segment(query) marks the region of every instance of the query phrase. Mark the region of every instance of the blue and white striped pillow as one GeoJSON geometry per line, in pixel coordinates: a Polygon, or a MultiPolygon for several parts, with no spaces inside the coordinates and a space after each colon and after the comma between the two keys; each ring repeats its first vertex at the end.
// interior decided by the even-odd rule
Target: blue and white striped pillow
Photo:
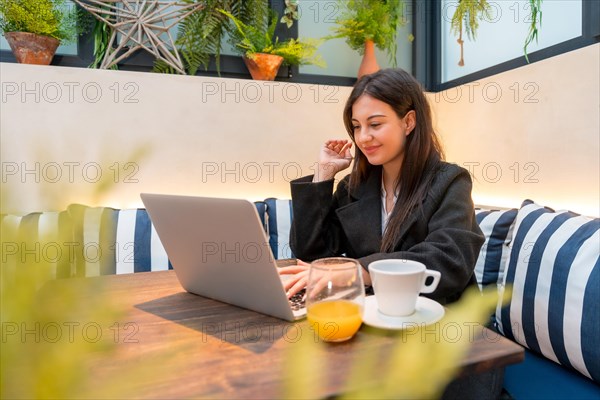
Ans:
{"type": "Polygon", "coordinates": [[[480,251],[475,267],[475,275],[479,288],[481,289],[490,284],[494,284],[501,285],[503,280],[505,266],[507,262],[510,250],[509,245],[512,239],[514,223],[517,213],[517,209],[503,210],[476,209],[476,220],[485,237],[485,241],[480,251]]]}
{"type": "MultiPolygon", "coordinates": [[[[88,258],[84,263],[78,262],[79,270],[86,271],[78,275],[89,276],[157,271],[173,269],[171,263],[146,210],[142,209],[127,209],[117,210],[110,208],[92,208],[79,205],[73,205],[68,208],[71,213],[85,213],[77,219],[82,220],[86,237],[82,239],[80,235],[77,236],[84,246],[91,248],[98,243],[103,255],[97,262],[88,258]]],[[[263,226],[265,226],[266,203],[262,202],[254,202],[263,226]]]]}
{"type": "Polygon", "coordinates": [[[118,274],[140,272],[160,271],[172,269],[167,254],[145,209],[125,209],[118,211],[118,219],[116,231],[115,244],[116,251],[115,260],[114,273],[118,274]]]}
{"type": "MultiPolygon", "coordinates": [[[[78,204],[72,204],[63,212],[32,213],[24,216],[0,215],[2,239],[3,272],[10,272],[11,279],[21,264],[35,262],[40,269],[43,264],[49,279],[77,276],[83,277],[103,275],[166,270],[173,268],[145,209],[128,209],[120,210],[104,207],[90,207],[78,204]]],[[[266,232],[266,202],[254,202],[261,221],[266,232]]]]}
{"type": "Polygon", "coordinates": [[[72,238],[75,260],[75,267],[72,276],[84,277],[114,274],[114,263],[116,250],[115,243],[116,222],[118,210],[102,207],[90,207],[78,204],[70,204],[67,209],[73,223],[72,238]]]}
{"type": "Polygon", "coordinates": [[[269,239],[269,243],[272,250],[273,254],[276,259],[285,259],[294,257],[289,244],[289,240],[292,217],[292,201],[288,199],[281,199],[269,198],[264,200],[267,205],[267,220],[269,239]]]}
{"type": "Polygon", "coordinates": [[[37,276],[42,284],[47,279],[71,277],[74,262],[71,231],[72,227],[70,217],[67,212],[45,212],[43,213],[31,213],[23,216],[13,215],[2,215],[0,219],[0,232],[2,244],[2,284],[8,284],[13,283],[19,269],[34,265],[39,273],[37,276]]]}
{"type": "Polygon", "coordinates": [[[263,201],[255,201],[254,203],[262,225],[264,230],[268,235],[267,216],[267,204],[263,201]]]}
{"type": "Polygon", "coordinates": [[[73,239],[76,244],[76,276],[90,276],[155,271],[171,269],[165,250],[160,241],[145,209],[131,209],[119,210],[102,207],[89,207],[77,204],[67,207],[73,221],[73,239]]]}
{"type": "Polygon", "coordinates": [[[506,337],[516,341],[558,363],[575,369],[596,382],[600,381],[600,219],[592,219],[566,211],[555,211],[540,206],[528,200],[524,202],[517,215],[509,262],[506,268],[504,283],[513,287],[511,302],[506,307],[497,309],[496,316],[498,328],[506,337]]]}

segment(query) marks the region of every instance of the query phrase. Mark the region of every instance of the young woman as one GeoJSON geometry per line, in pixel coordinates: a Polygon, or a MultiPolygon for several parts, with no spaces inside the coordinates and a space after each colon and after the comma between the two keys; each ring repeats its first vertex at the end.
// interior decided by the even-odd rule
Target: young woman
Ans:
{"type": "MultiPolygon", "coordinates": [[[[319,156],[317,174],[290,182],[293,204],[293,219],[290,241],[291,249],[300,260],[309,261],[319,258],[343,255],[357,259],[363,267],[363,277],[366,284],[371,284],[367,266],[373,261],[386,258],[407,259],[423,262],[427,268],[440,271],[442,276],[437,289],[430,297],[443,304],[456,300],[473,278],[474,266],[484,238],[476,222],[471,195],[472,182],[468,171],[456,165],[444,162],[442,149],[433,128],[429,105],[419,83],[408,73],[399,69],[385,69],[359,79],[344,108],[344,123],[351,140],[330,140],[324,143],[319,156]],[[350,166],[352,159],[350,150],[355,144],[355,157],[352,172],[341,181],[333,194],[334,175],[350,166]]],[[[281,273],[295,275],[284,284],[290,297],[306,286],[309,265],[299,261],[297,266],[283,268],[281,273]]]]}

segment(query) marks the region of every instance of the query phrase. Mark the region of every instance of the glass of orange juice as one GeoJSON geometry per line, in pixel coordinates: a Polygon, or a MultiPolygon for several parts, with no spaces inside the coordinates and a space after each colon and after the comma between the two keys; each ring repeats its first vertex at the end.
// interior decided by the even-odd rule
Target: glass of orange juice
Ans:
{"type": "Polygon", "coordinates": [[[311,263],[306,295],[307,318],[312,328],[322,340],[330,342],[340,342],[352,338],[362,324],[362,315],[365,299],[365,293],[360,264],[355,259],[340,257],[318,259],[311,263]]]}

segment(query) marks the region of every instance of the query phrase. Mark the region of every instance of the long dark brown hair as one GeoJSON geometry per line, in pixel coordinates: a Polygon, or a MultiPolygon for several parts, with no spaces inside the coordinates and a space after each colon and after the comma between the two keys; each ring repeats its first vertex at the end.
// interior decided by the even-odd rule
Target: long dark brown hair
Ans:
{"type": "MultiPolygon", "coordinates": [[[[416,124],[414,130],[406,137],[405,152],[398,180],[395,184],[395,190],[400,192],[382,239],[381,252],[391,252],[398,239],[400,228],[412,211],[421,207],[437,168],[444,156],[440,142],[433,128],[430,107],[419,82],[403,69],[385,69],[361,78],[355,85],[346,103],[344,111],[344,121],[345,127],[353,142],[355,142],[352,118],[352,107],[361,95],[368,95],[391,106],[399,118],[404,118],[409,111],[414,110],[416,115],[416,124]]],[[[371,172],[382,166],[372,166],[359,148],[355,145],[355,161],[350,177],[349,188],[351,192],[367,179],[371,172]]]]}

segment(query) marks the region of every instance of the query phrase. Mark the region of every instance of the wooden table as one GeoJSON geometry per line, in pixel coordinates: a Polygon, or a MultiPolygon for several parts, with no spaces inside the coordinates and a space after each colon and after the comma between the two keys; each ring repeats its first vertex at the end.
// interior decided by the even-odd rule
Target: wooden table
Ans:
{"type": "MultiPolygon", "coordinates": [[[[148,367],[146,372],[135,373],[133,378],[127,378],[135,385],[135,397],[153,398],[281,398],[284,381],[283,368],[297,361],[288,359],[289,352],[303,335],[314,335],[306,320],[292,323],[184,292],[173,271],[165,271],[100,277],[107,284],[102,296],[116,300],[125,310],[125,314],[109,326],[103,326],[105,334],[110,337],[115,336],[117,344],[115,353],[108,359],[100,359],[89,366],[91,373],[98,378],[128,370],[135,363],[148,367]]],[[[363,326],[352,340],[338,344],[322,344],[321,349],[325,365],[330,372],[328,381],[317,396],[323,398],[341,393],[353,357],[359,349],[384,353],[394,342],[395,334],[363,326]]],[[[518,345],[489,331],[487,338],[481,334],[475,335],[469,355],[460,364],[462,375],[477,373],[523,361],[523,349],[518,345]]]]}

